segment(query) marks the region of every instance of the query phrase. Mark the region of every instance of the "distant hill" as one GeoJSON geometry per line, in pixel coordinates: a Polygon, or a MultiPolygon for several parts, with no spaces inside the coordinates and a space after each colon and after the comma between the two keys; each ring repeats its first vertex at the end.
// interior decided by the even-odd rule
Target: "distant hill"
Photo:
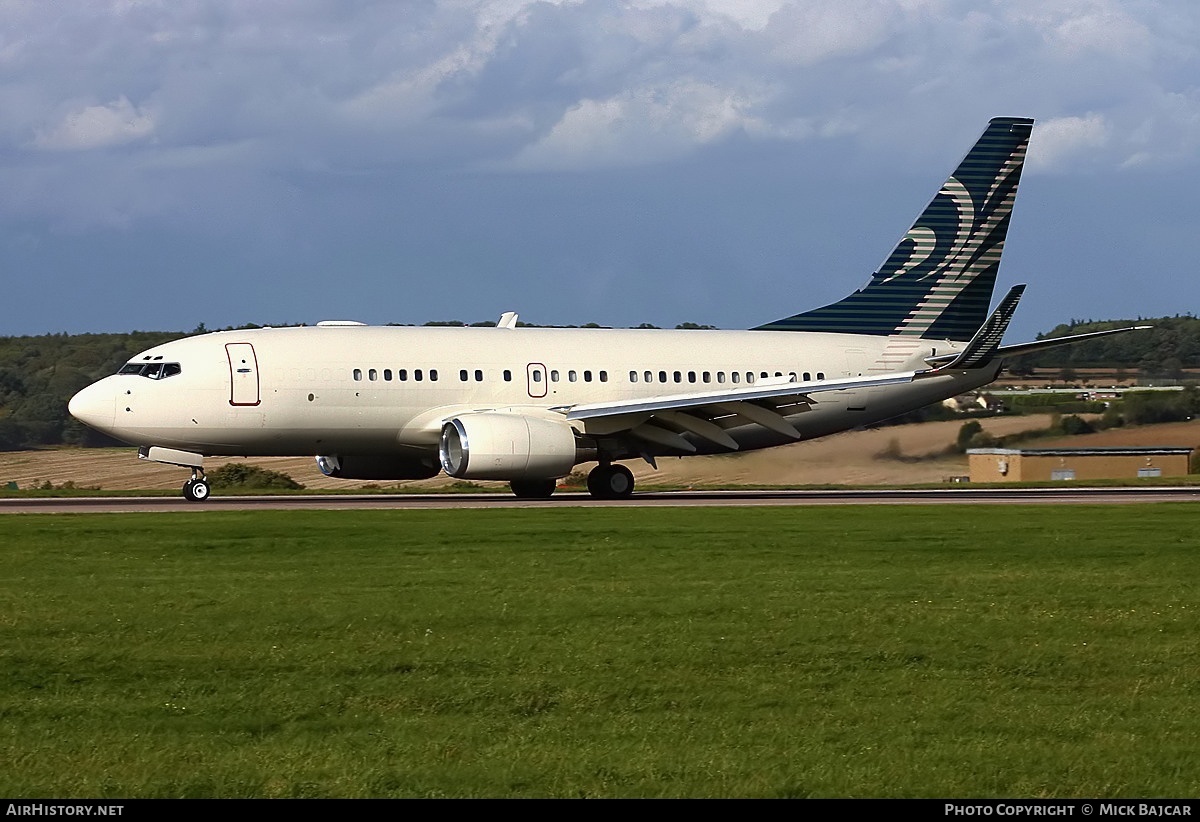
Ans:
{"type": "MultiPolygon", "coordinates": [[[[111,440],[74,421],[67,412],[67,400],[82,387],[115,371],[138,351],[188,335],[184,332],[135,331],[123,334],[60,334],[19,337],[0,337],[0,450],[17,450],[60,444],[91,446],[114,444],[111,440]]],[[[1032,373],[1034,369],[1059,369],[1068,375],[1073,368],[1117,368],[1140,380],[1183,380],[1193,371],[1200,371],[1200,319],[1187,316],[1146,319],[1074,322],[1060,325],[1038,338],[1058,337],[1138,324],[1154,326],[1152,330],[1109,337],[1014,360],[1010,369],[1014,374],[1032,373]]],[[[685,322],[677,328],[708,328],[685,322]]],[[[458,321],[429,324],[459,325],[458,321]]],[[[206,331],[202,325],[192,333],[206,331]]],[[[475,325],[495,325],[493,321],[475,325]]]]}

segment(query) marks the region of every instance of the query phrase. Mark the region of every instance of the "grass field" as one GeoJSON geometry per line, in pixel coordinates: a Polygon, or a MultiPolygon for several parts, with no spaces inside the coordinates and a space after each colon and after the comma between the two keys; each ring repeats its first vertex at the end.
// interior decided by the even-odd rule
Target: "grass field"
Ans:
{"type": "Polygon", "coordinates": [[[1108,507],[847,507],[810,509],[599,509],[8,516],[0,520],[0,795],[11,797],[778,797],[787,796],[1094,797],[1195,797],[1200,773],[1200,645],[1197,641],[1200,508],[1174,504],[1108,507]]]}

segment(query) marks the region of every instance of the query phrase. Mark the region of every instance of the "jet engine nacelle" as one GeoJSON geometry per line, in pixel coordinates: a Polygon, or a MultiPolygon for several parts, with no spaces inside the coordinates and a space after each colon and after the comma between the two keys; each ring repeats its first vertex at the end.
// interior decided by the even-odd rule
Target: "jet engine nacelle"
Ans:
{"type": "Polygon", "coordinates": [[[376,480],[402,480],[431,478],[439,472],[439,467],[431,458],[388,455],[345,455],[343,456],[318,456],[316,459],[319,470],[327,476],[343,479],[376,480]]]}
{"type": "Polygon", "coordinates": [[[443,425],[439,453],[442,468],[452,477],[468,479],[513,480],[558,478],[567,475],[576,463],[576,445],[574,431],[565,420],[552,420],[500,412],[481,412],[454,417],[443,425]]]}

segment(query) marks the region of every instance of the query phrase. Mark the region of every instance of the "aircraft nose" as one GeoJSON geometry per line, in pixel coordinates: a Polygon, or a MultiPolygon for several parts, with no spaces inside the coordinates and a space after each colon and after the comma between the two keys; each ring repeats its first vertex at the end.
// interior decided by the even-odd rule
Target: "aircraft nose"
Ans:
{"type": "Polygon", "coordinates": [[[112,394],[102,380],[86,387],[74,395],[69,402],[68,410],[73,417],[91,427],[103,431],[111,430],[114,423],[114,403],[112,394]]]}

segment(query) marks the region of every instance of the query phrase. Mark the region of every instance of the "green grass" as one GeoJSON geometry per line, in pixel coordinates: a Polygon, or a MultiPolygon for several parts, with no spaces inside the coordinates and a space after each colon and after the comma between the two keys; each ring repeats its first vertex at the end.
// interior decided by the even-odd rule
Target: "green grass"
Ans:
{"type": "Polygon", "coordinates": [[[1184,504],[1125,506],[993,506],[307,512],[7,516],[0,520],[0,795],[38,797],[516,797],[1045,796],[1192,796],[1200,768],[1200,651],[1197,644],[1200,509],[1184,504]]]}

